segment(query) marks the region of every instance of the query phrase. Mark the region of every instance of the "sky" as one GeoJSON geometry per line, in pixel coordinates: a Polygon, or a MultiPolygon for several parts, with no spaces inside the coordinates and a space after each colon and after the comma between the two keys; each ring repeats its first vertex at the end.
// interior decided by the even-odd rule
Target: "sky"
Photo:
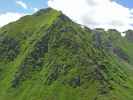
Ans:
{"type": "Polygon", "coordinates": [[[1,27],[13,21],[15,21],[19,19],[20,17],[34,13],[40,9],[50,7],[54,8],[54,9],[62,11],[63,13],[69,17],[74,21],[82,25],[86,26],[90,28],[104,28],[106,29],[113,28],[123,32],[124,31],[129,29],[133,29],[133,0],[0,0],[0,27],[1,27]]]}

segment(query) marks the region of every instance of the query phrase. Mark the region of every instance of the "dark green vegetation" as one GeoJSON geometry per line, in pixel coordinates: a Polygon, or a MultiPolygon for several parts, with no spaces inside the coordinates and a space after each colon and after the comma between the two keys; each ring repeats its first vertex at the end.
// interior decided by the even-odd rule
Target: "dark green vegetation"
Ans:
{"type": "Polygon", "coordinates": [[[0,29],[0,100],[133,100],[133,31],[130,30],[126,32],[128,34],[123,38],[117,30],[112,30],[104,31],[103,29],[99,29],[91,30],[85,27],[83,28],[79,25],[73,22],[67,17],[60,12],[54,10],[50,8],[43,10],[41,10],[33,15],[23,17],[18,21],[9,24],[0,29]]]}

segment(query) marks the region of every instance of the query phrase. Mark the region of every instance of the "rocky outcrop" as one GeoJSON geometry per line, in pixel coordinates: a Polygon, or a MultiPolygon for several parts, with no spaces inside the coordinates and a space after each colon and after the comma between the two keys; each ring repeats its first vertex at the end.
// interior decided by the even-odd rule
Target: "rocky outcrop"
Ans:
{"type": "Polygon", "coordinates": [[[130,30],[126,31],[126,36],[127,40],[130,40],[128,41],[133,42],[133,30],[130,30]]]}

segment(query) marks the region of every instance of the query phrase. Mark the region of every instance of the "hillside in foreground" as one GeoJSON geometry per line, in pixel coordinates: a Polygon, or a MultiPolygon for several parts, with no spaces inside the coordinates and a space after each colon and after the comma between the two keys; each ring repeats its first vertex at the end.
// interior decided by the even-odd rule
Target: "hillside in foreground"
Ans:
{"type": "Polygon", "coordinates": [[[79,25],[71,21],[68,17],[57,11],[50,8],[46,8],[48,9],[43,9],[32,15],[28,15],[13,23],[8,24],[0,29],[0,100],[133,100],[133,35],[133,31],[131,30],[126,31],[126,36],[122,37],[120,33],[116,30],[111,29],[105,32],[103,29],[98,29],[92,30],[86,27],[83,28],[79,25]]]}

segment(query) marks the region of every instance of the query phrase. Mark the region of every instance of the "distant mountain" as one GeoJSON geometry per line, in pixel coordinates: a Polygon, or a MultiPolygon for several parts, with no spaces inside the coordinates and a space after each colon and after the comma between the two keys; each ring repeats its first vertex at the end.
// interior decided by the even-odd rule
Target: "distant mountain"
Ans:
{"type": "Polygon", "coordinates": [[[81,27],[81,25],[75,23],[62,13],[51,8],[46,8],[48,9],[43,9],[34,14],[23,17],[19,20],[15,22],[9,24],[5,26],[0,29],[0,100],[133,100],[133,35],[133,31],[131,30],[127,31],[126,37],[122,37],[120,33],[117,30],[111,29],[105,32],[104,29],[95,29],[93,30],[86,27],[81,27]]]}

